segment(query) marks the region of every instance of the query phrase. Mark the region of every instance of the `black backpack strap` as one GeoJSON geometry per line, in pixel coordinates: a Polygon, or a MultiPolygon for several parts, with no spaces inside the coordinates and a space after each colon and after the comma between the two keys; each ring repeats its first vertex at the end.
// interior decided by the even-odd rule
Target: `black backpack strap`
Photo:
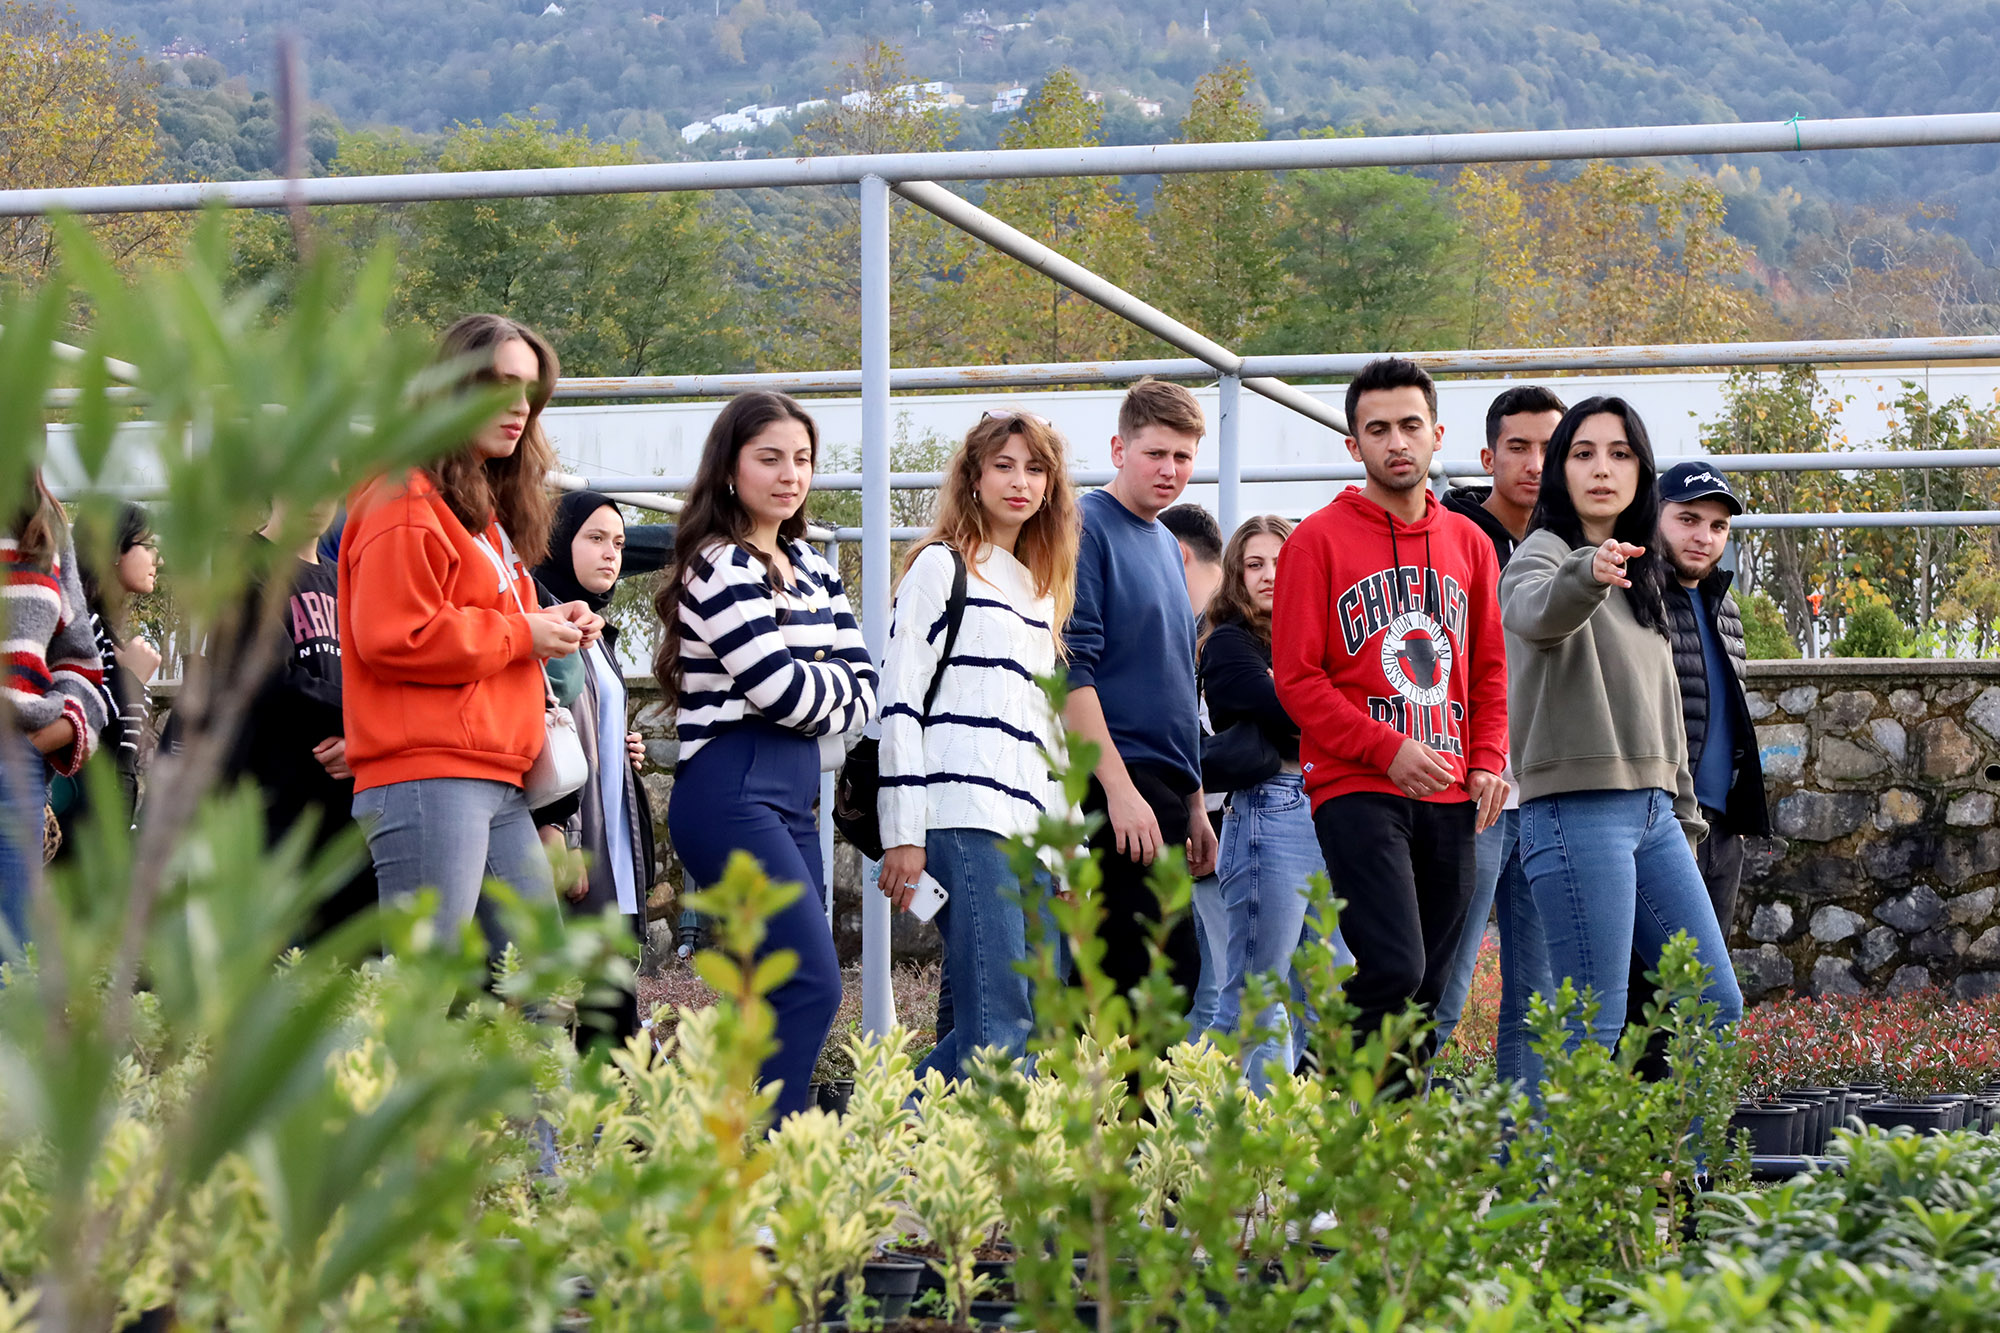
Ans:
{"type": "Polygon", "coordinates": [[[936,670],[925,697],[922,716],[927,721],[941,686],[945,668],[952,655],[966,609],[968,576],[965,562],[960,552],[947,544],[954,564],[954,575],[946,610],[946,634],[936,670]]]}

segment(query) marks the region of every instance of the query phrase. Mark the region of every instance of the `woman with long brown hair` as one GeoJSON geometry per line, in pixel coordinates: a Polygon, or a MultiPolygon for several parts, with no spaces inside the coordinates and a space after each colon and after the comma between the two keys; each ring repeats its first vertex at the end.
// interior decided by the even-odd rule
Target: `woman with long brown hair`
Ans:
{"type": "Polygon", "coordinates": [[[555,456],[540,423],[560,370],[554,351],[534,330],[498,315],[460,318],[441,337],[439,361],[466,367],[463,383],[506,386],[512,393],[504,408],[457,451],[429,467],[365,483],[351,497],[339,555],[338,588],[346,758],[355,780],[354,814],[365,823],[383,902],[432,886],[440,892],[439,924],[451,929],[477,913],[498,938],[480,889],[490,874],[530,899],[552,897],[551,873],[523,794],[524,779],[543,746],[546,685],[542,662],[574,653],[597,638],[603,621],[580,601],[541,610],[528,569],[545,556],[555,510],[545,480],[555,456]]]}
{"type": "MultiPolygon", "coordinates": [[[[1047,761],[1062,753],[1062,728],[1038,683],[1062,658],[1060,631],[1073,604],[1080,525],[1062,438],[1048,422],[1031,414],[990,412],[973,426],[945,468],[936,525],[909,556],[898,593],[884,675],[879,817],[885,849],[879,885],[895,906],[906,908],[927,871],[950,895],[940,922],[955,1023],[923,1064],[955,1079],[973,1052],[991,1046],[1018,1058],[1033,1030],[1032,993],[1014,964],[1028,956],[1024,891],[1010,864],[1004,840],[1033,830],[1041,816],[1064,813],[1068,805],[1047,761]],[[959,588],[956,638],[950,636],[954,594],[959,588]]],[[[1053,887],[1045,873],[1036,879],[1040,902],[1053,887]]]]}
{"type": "MultiPolygon", "coordinates": [[[[1299,730],[1278,699],[1272,672],[1272,611],[1281,550],[1294,525],[1280,516],[1266,515],[1245,520],[1224,550],[1222,581],[1208,611],[1206,629],[1198,648],[1204,694],[1217,738],[1237,735],[1261,753],[1263,764],[1243,775],[1243,785],[1227,794],[1217,874],[1229,924],[1215,1029],[1230,1032],[1238,1027],[1243,996],[1249,976],[1274,976],[1281,993],[1290,986],[1291,961],[1304,932],[1309,877],[1325,871],[1299,762],[1299,730]]],[[[1261,1093],[1272,1077],[1290,1073],[1296,1054],[1291,1017],[1282,1001],[1259,1012],[1254,1028],[1264,1036],[1243,1054],[1250,1085],[1261,1093]]]]}
{"type": "Polygon", "coordinates": [[[91,752],[107,720],[103,696],[103,665],[94,637],[64,511],[36,469],[0,537],[0,595],[4,595],[7,644],[6,690],[14,727],[0,742],[0,909],[0,959],[15,958],[29,938],[28,901],[35,866],[42,862],[48,774],[75,776],[91,752]]]}
{"type": "Polygon", "coordinates": [[[876,673],[837,574],[806,539],[805,506],[817,457],[817,425],[799,404],[783,394],[755,391],[730,400],[714,422],[680,516],[675,559],[655,600],[665,631],[654,665],[664,691],[676,701],[679,756],[667,819],[691,887],[715,885],[736,851],[749,852],[774,880],[808,885],[812,889],[766,922],[765,953],[790,950],[798,960],[792,975],[771,994],[778,1048],[761,1067],[761,1082],[782,1084],[773,1108],[778,1118],[806,1109],[809,1080],[842,998],[839,966],[825,912],[826,894],[813,808],[819,792],[822,740],[833,750],[875,714],[876,673]]]}

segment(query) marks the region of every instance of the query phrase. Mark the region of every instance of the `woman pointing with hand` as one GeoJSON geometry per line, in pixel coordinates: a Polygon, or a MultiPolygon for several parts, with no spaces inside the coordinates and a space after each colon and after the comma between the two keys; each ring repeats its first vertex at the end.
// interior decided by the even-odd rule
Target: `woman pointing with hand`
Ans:
{"type": "MultiPolygon", "coordinates": [[[[1616,1043],[1624,1023],[1630,962],[1635,951],[1652,967],[1671,936],[1685,930],[1710,972],[1707,992],[1725,1025],[1741,1016],[1741,999],[1725,944],[1692,850],[1707,830],[1696,804],[1663,598],[1665,563],[1647,549],[1658,526],[1655,461],[1643,424],[1629,405],[1617,397],[1594,397],[1569,410],[1549,442],[1537,510],[1500,583],[1510,674],[1509,707],[1514,764],[1521,790],[1521,860],[1546,932],[1551,973],[1597,993],[1589,1035],[1607,1047],[1616,1043]]],[[[1539,1062],[1529,1058],[1529,1088],[1539,1086],[1539,1062]]]]}

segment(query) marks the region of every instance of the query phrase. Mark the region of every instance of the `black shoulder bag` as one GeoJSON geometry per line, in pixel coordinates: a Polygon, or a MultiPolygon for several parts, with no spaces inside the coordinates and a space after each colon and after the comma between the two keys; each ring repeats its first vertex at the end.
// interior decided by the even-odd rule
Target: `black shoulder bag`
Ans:
{"type": "MultiPolygon", "coordinates": [[[[879,740],[865,736],[852,747],[838,774],[835,785],[833,821],[838,832],[867,858],[879,862],[884,854],[878,809],[880,786],[879,740]]],[[[967,598],[967,568],[961,553],[950,547],[955,571],[946,609],[946,632],[938,664],[926,693],[920,718],[927,723],[938,693],[946,664],[950,660],[964,615],[967,598]]]]}

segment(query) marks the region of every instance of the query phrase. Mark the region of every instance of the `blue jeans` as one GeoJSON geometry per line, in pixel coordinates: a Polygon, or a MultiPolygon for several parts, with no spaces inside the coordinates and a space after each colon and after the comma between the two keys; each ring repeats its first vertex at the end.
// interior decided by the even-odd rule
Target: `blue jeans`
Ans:
{"type": "MultiPolygon", "coordinates": [[[[1580,993],[1586,986],[1594,990],[1598,1009],[1587,1027],[1590,1037],[1606,1047],[1615,1046],[1624,1025],[1632,954],[1656,961],[1670,937],[1683,930],[1695,941],[1698,959],[1711,970],[1704,998],[1718,1005],[1718,1022],[1727,1025],[1741,1018],[1742,1000],[1726,946],[1696,860],[1664,790],[1570,792],[1524,802],[1520,812],[1521,859],[1546,936],[1552,982],[1570,978],[1580,993]]],[[[1572,1047],[1582,1032],[1581,1024],[1571,1035],[1572,1047]]]]}
{"type": "Polygon", "coordinates": [[[1475,894],[1458,956],[1437,1010],[1437,1045],[1445,1046],[1460,1018],[1471,986],[1488,913],[1497,909],[1502,987],[1496,1048],[1498,1078],[1532,1090],[1540,1085],[1541,1061],[1529,1044],[1525,1018],[1533,994],[1553,991],[1541,922],[1520,861],[1520,811],[1508,809],[1494,825],[1477,837],[1475,848],[1475,894]]]}
{"type": "Polygon", "coordinates": [[[364,826],[376,874],[379,901],[385,906],[429,886],[441,895],[435,920],[440,931],[455,933],[462,923],[476,916],[495,950],[505,941],[496,914],[481,890],[488,877],[508,883],[525,901],[553,900],[551,869],[520,787],[492,780],[433,778],[389,784],[364,790],[354,797],[353,814],[364,826]]]}
{"type": "Polygon", "coordinates": [[[42,862],[47,769],[43,761],[17,732],[0,745],[0,960],[17,959],[29,941],[29,909],[35,873],[42,862]]]}
{"type": "Polygon", "coordinates": [[[1192,914],[1200,955],[1201,971],[1189,1019],[1192,1034],[1213,1028],[1226,968],[1225,954],[1228,938],[1228,918],[1218,875],[1211,874],[1195,880],[1192,886],[1192,914]]]}
{"type": "MultiPolygon", "coordinates": [[[[976,1052],[992,1046],[1011,1059],[1024,1055],[1035,1024],[1032,984],[1015,966],[1030,957],[1021,886],[1008,860],[1006,843],[997,832],[972,829],[931,829],[926,836],[926,869],[951,895],[943,923],[945,966],[952,994],[953,1026],[915,1071],[920,1080],[933,1068],[949,1079],[962,1078],[965,1063],[976,1052]]],[[[1046,901],[1054,883],[1045,870],[1037,875],[1043,943],[1058,947],[1058,927],[1046,901]]]]}
{"type": "Polygon", "coordinates": [[[796,971],[767,997],[775,1016],[777,1049],[760,1066],[760,1084],[781,1083],[773,1110],[774,1122],[806,1109],[812,1074],[837,1014],[843,992],[839,964],[826,915],[822,863],[813,809],[819,793],[819,760],[816,740],[766,722],[754,720],[720,732],[679,769],[669,802],[668,824],[689,885],[709,888],[719,882],[732,852],[747,850],[773,881],[802,884],[806,891],[767,921],[760,958],[785,949],[797,956],[796,971]]]}
{"type": "MultiPolygon", "coordinates": [[[[1281,774],[1255,787],[1232,793],[1225,818],[1218,872],[1228,916],[1225,976],[1213,1025],[1216,1031],[1234,1031],[1240,1023],[1243,994],[1250,975],[1275,975],[1279,995],[1290,994],[1292,959],[1304,931],[1309,877],[1324,872],[1324,863],[1300,775],[1281,774]]],[[[1242,1054],[1250,1086],[1260,1094],[1269,1086],[1268,1066],[1276,1061],[1279,1074],[1289,1073],[1295,1064],[1288,1007],[1280,1001],[1258,1013],[1254,1027],[1270,1035],[1242,1054]]]]}

